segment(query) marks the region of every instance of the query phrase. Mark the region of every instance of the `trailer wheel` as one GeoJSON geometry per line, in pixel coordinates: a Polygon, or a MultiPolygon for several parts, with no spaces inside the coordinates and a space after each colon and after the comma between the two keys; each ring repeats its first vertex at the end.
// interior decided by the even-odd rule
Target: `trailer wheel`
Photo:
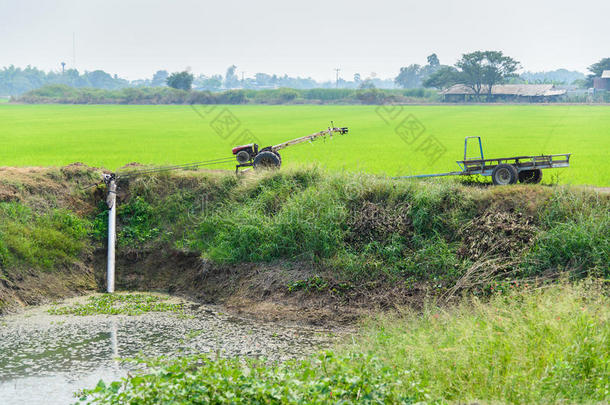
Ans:
{"type": "Polygon", "coordinates": [[[269,151],[263,151],[258,154],[254,157],[253,165],[255,169],[271,169],[280,168],[281,162],[279,155],[273,152],[269,151]]]}
{"type": "Polygon", "coordinates": [[[502,185],[515,184],[518,179],[518,172],[516,168],[512,165],[508,164],[500,164],[495,167],[492,173],[492,180],[494,185],[502,185]]]}
{"type": "Polygon", "coordinates": [[[535,169],[531,170],[524,170],[518,173],[519,182],[524,183],[537,184],[541,182],[542,176],[542,170],[540,169],[535,169]]]}

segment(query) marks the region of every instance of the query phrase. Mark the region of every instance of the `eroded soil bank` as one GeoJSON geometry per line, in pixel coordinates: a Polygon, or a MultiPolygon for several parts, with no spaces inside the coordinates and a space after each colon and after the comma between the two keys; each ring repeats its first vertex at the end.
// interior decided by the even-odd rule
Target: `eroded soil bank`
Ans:
{"type": "MultiPolygon", "coordinates": [[[[222,304],[234,311],[267,320],[287,319],[316,324],[328,322],[350,322],[365,314],[401,305],[418,306],[427,298],[446,303],[464,293],[486,295],[494,288],[506,288],[516,280],[544,282],[562,278],[609,277],[610,194],[582,187],[527,185],[492,187],[482,184],[469,185],[450,181],[400,181],[358,173],[331,174],[316,168],[238,176],[232,174],[201,171],[170,172],[119,180],[118,209],[117,285],[119,289],[164,291],[208,304],[222,304]]],[[[98,184],[102,170],[78,164],[60,168],[0,168],[0,313],[104,288],[106,222],[105,187],[98,184]]]]}

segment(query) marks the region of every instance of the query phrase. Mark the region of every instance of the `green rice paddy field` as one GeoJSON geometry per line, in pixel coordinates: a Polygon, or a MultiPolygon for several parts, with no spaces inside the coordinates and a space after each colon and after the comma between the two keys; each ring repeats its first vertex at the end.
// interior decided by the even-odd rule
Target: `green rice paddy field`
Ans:
{"type": "MultiPolygon", "coordinates": [[[[348,126],[351,133],[328,140],[294,146],[282,152],[283,166],[317,163],[332,170],[359,170],[390,175],[422,174],[457,170],[455,160],[462,159],[464,136],[482,136],[486,158],[516,155],[572,153],[571,168],[545,171],[545,181],[602,186],[610,186],[610,107],[578,105],[405,106],[401,107],[308,105],[179,106],[83,105],[18,105],[3,103],[0,107],[0,166],[57,166],[77,162],[114,169],[131,162],[160,165],[184,163],[231,156],[231,147],[256,140],[262,147],[325,129],[333,119],[336,126],[348,126]]],[[[232,169],[232,163],[217,168],[232,169]]]]}

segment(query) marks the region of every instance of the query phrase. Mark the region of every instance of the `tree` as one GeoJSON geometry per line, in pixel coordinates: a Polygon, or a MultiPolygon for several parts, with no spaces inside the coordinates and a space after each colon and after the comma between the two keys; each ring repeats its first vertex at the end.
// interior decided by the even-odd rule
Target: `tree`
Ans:
{"type": "Polygon", "coordinates": [[[419,87],[421,83],[420,76],[421,66],[417,64],[412,64],[406,67],[401,67],[399,75],[395,78],[394,82],[404,88],[410,88],[419,87]]]}
{"type": "Polygon", "coordinates": [[[233,65],[231,65],[227,70],[225,76],[225,87],[228,88],[236,88],[239,81],[237,76],[235,73],[237,66],[233,65]]]}
{"type": "Polygon", "coordinates": [[[434,73],[429,76],[423,83],[423,87],[433,87],[439,89],[445,89],[450,87],[460,82],[460,72],[456,68],[449,66],[442,66],[434,73]]]}
{"type": "Polygon", "coordinates": [[[222,85],[222,75],[213,75],[209,77],[204,75],[200,75],[195,79],[194,83],[197,89],[203,90],[214,91],[219,90],[222,85]]]}
{"type": "Polygon", "coordinates": [[[166,70],[159,70],[152,76],[151,86],[156,87],[158,87],[166,85],[169,74],[166,70]]]}
{"type": "Polygon", "coordinates": [[[375,89],[376,87],[372,79],[370,78],[366,78],[365,80],[360,82],[359,87],[359,89],[375,89]]]}
{"type": "Polygon", "coordinates": [[[109,74],[101,70],[96,70],[92,72],[88,72],[84,75],[88,81],[88,85],[95,88],[106,89],[115,89],[120,87],[120,85],[118,77],[113,77],[109,74]]]}
{"type": "Polygon", "coordinates": [[[438,67],[440,66],[440,62],[436,54],[434,53],[430,55],[427,58],[428,65],[432,67],[438,67]]]}
{"type": "Polygon", "coordinates": [[[467,54],[463,54],[461,58],[455,65],[460,71],[460,83],[472,89],[478,99],[482,91],[486,91],[490,100],[492,88],[495,84],[503,83],[506,79],[515,76],[515,72],[519,67],[519,62],[505,55],[500,51],[477,51],[467,54]]]}
{"type": "Polygon", "coordinates": [[[610,58],[602,58],[599,62],[595,63],[588,67],[588,70],[592,72],[592,74],[588,75],[586,83],[587,87],[593,87],[593,78],[601,76],[604,70],[610,70],[610,58]]]}
{"type": "Polygon", "coordinates": [[[417,64],[412,64],[406,67],[401,67],[399,75],[395,78],[394,82],[404,88],[410,88],[421,87],[423,82],[442,67],[437,55],[434,53],[427,57],[428,64],[424,66],[421,66],[417,64]]]}
{"type": "Polygon", "coordinates": [[[562,68],[551,71],[535,72],[526,71],[520,75],[520,79],[526,83],[539,84],[565,84],[569,85],[587,78],[583,73],[576,71],[571,71],[562,68]]]}
{"type": "Polygon", "coordinates": [[[173,88],[178,89],[190,91],[194,78],[192,74],[186,71],[182,72],[174,72],[166,79],[167,85],[173,88]]]}
{"type": "Polygon", "coordinates": [[[269,75],[265,73],[256,73],[255,76],[255,81],[257,86],[269,86],[272,79],[273,78],[269,75]]]}

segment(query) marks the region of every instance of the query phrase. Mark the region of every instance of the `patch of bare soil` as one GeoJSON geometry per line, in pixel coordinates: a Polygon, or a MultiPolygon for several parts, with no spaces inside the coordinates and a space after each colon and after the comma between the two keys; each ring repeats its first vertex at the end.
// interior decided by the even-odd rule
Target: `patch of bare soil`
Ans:
{"type": "Polygon", "coordinates": [[[0,313],[11,311],[23,306],[38,305],[57,299],[77,296],[97,289],[92,268],[83,264],[77,264],[73,268],[57,270],[46,272],[22,270],[18,273],[12,274],[12,279],[0,279],[0,313]]]}

